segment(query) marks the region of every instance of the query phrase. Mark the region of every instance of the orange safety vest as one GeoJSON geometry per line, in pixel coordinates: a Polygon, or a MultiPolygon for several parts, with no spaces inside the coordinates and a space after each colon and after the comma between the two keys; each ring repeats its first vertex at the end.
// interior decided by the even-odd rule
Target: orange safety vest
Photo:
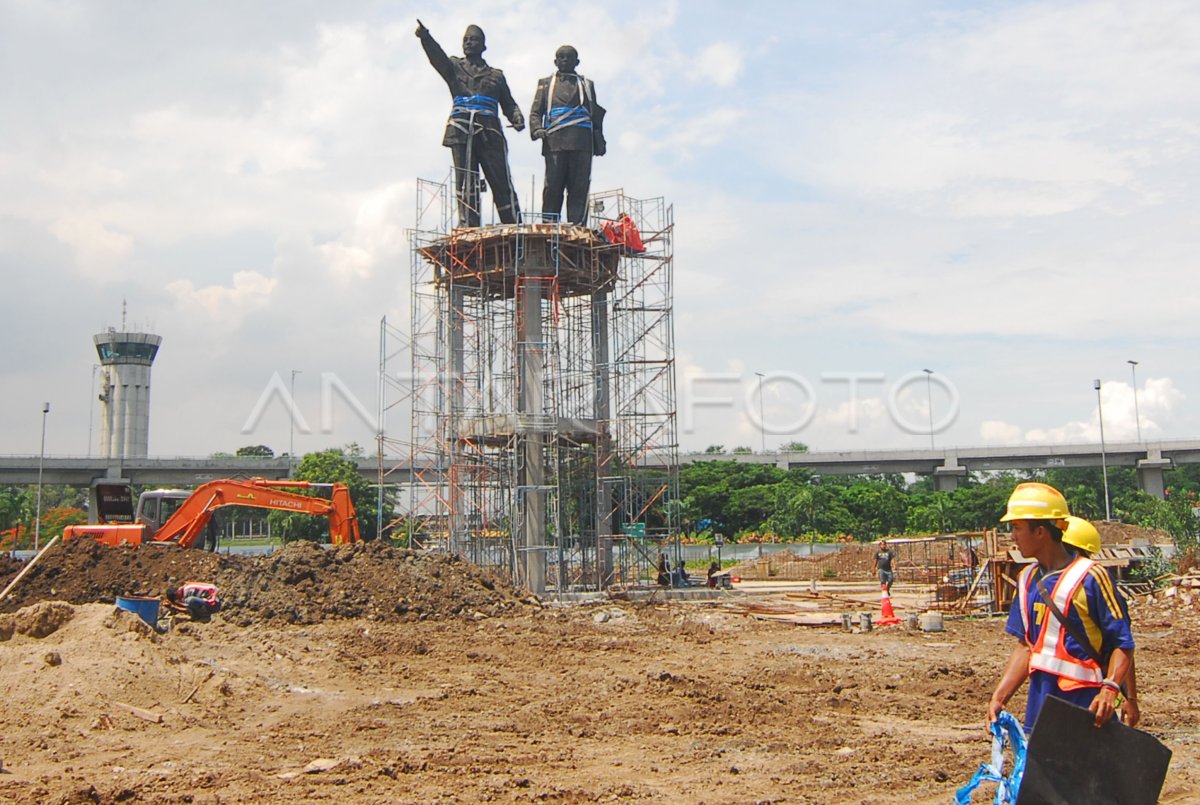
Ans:
{"type": "Polygon", "coordinates": [[[212,604],[218,603],[219,597],[219,590],[215,585],[197,582],[185,582],[180,588],[179,596],[181,601],[189,597],[194,596],[202,598],[212,604]]]}
{"type": "MultiPolygon", "coordinates": [[[[1030,641],[1029,596],[1035,582],[1033,577],[1038,565],[1033,564],[1023,570],[1018,583],[1019,604],[1027,642],[1031,647],[1029,671],[1040,670],[1085,686],[1100,686],[1103,679],[1103,671],[1095,661],[1089,658],[1081,659],[1067,652],[1065,645],[1067,631],[1047,606],[1044,626],[1036,641],[1030,641]]],[[[1077,591],[1082,585],[1089,571],[1097,563],[1079,556],[1062,571],[1051,593],[1051,598],[1063,615],[1069,617],[1071,604],[1077,591]]]]}

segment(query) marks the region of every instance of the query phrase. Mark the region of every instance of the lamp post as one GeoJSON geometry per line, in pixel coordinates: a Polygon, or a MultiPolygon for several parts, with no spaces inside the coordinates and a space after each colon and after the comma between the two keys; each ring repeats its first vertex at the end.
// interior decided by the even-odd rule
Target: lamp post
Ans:
{"type": "Polygon", "coordinates": [[[289,460],[289,477],[293,474],[294,452],[294,436],[295,414],[295,379],[297,374],[302,373],[302,370],[291,369],[290,398],[289,425],[289,450],[288,454],[289,460]]]}
{"type": "Polygon", "coordinates": [[[1131,367],[1133,390],[1133,397],[1135,409],[1135,420],[1137,428],[1137,439],[1140,444],[1142,440],[1140,425],[1140,415],[1138,407],[1138,393],[1136,377],[1136,368],[1138,361],[1130,359],[1126,361],[1131,367]]]}
{"type": "Polygon", "coordinates": [[[1111,514],[1106,459],[1106,451],[1103,420],[1103,416],[1101,392],[1101,379],[1095,379],[1093,385],[1097,394],[1099,423],[1100,427],[1101,452],[1103,485],[1105,509],[1105,517],[1106,521],[1111,519],[1111,514]]]}
{"type": "Polygon", "coordinates": [[[764,374],[760,372],[755,373],[759,379],[758,390],[760,413],[760,429],[761,435],[762,453],[766,454],[765,443],[765,423],[763,395],[763,388],[764,374]]]}
{"type": "Polygon", "coordinates": [[[934,437],[932,399],[931,384],[931,378],[933,371],[927,368],[922,370],[927,375],[927,395],[928,405],[929,427],[929,434],[931,450],[935,450],[934,437]]]}
{"type": "Polygon", "coordinates": [[[43,416],[42,420],[41,447],[39,457],[35,521],[34,550],[38,551],[40,538],[40,522],[42,495],[46,424],[50,406],[49,402],[45,402],[42,410],[43,416]]]}

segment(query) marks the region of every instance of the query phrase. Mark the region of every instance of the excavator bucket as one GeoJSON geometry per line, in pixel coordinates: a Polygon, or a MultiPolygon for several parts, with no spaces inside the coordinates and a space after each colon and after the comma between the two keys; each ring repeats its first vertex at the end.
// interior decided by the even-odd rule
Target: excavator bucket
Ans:
{"type": "Polygon", "coordinates": [[[1121,724],[1115,718],[1101,728],[1094,727],[1094,717],[1091,711],[1050,696],[1043,704],[1028,745],[1025,771],[1018,794],[1017,805],[1069,805],[1074,802],[1095,805],[1153,805],[1158,801],[1172,754],[1170,750],[1150,734],[1121,724]]]}

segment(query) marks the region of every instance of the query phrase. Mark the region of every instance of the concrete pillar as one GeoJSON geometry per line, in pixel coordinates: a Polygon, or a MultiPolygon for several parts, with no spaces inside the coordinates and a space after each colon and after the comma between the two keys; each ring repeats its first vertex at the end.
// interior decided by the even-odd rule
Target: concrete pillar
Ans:
{"type": "Polygon", "coordinates": [[[1165,499],[1165,489],[1164,470],[1173,468],[1173,461],[1169,458],[1164,458],[1161,453],[1161,448],[1156,447],[1147,449],[1147,457],[1137,462],[1137,476],[1139,489],[1145,493],[1161,499],[1165,499]]]}
{"type": "Polygon", "coordinates": [[[612,530],[612,504],[611,485],[605,480],[612,470],[611,408],[608,295],[607,291],[598,291],[592,295],[591,317],[594,364],[594,418],[596,429],[596,495],[597,571],[600,590],[608,588],[614,581],[612,530]]]}
{"type": "Polygon", "coordinates": [[[956,456],[947,456],[943,465],[934,468],[933,472],[934,490],[941,492],[951,492],[958,488],[959,478],[964,478],[967,474],[967,468],[959,465],[956,456]]]}
{"type": "Polygon", "coordinates": [[[446,434],[449,444],[451,474],[448,480],[448,492],[449,498],[447,531],[449,551],[465,554],[468,546],[468,536],[465,529],[467,521],[462,490],[463,478],[457,476],[456,469],[461,467],[461,454],[460,433],[463,416],[465,355],[464,350],[464,314],[465,292],[461,286],[451,285],[449,293],[449,309],[446,324],[450,376],[442,380],[447,389],[446,405],[447,426],[446,434]]]}
{"type": "Polygon", "coordinates": [[[544,412],[543,386],[544,374],[544,338],[542,316],[542,283],[525,277],[518,292],[517,329],[520,388],[518,398],[518,449],[520,453],[518,504],[521,508],[524,537],[526,586],[537,595],[545,594],[545,484],[544,435],[540,427],[544,412]]]}

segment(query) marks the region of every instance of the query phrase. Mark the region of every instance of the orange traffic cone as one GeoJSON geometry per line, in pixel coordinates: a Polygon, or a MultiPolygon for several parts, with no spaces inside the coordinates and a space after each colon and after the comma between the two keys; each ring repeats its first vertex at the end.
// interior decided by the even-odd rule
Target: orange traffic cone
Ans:
{"type": "Polygon", "coordinates": [[[886,585],[881,585],[881,592],[882,597],[881,608],[881,616],[875,621],[876,625],[882,626],[900,624],[900,619],[896,617],[886,585]]]}

